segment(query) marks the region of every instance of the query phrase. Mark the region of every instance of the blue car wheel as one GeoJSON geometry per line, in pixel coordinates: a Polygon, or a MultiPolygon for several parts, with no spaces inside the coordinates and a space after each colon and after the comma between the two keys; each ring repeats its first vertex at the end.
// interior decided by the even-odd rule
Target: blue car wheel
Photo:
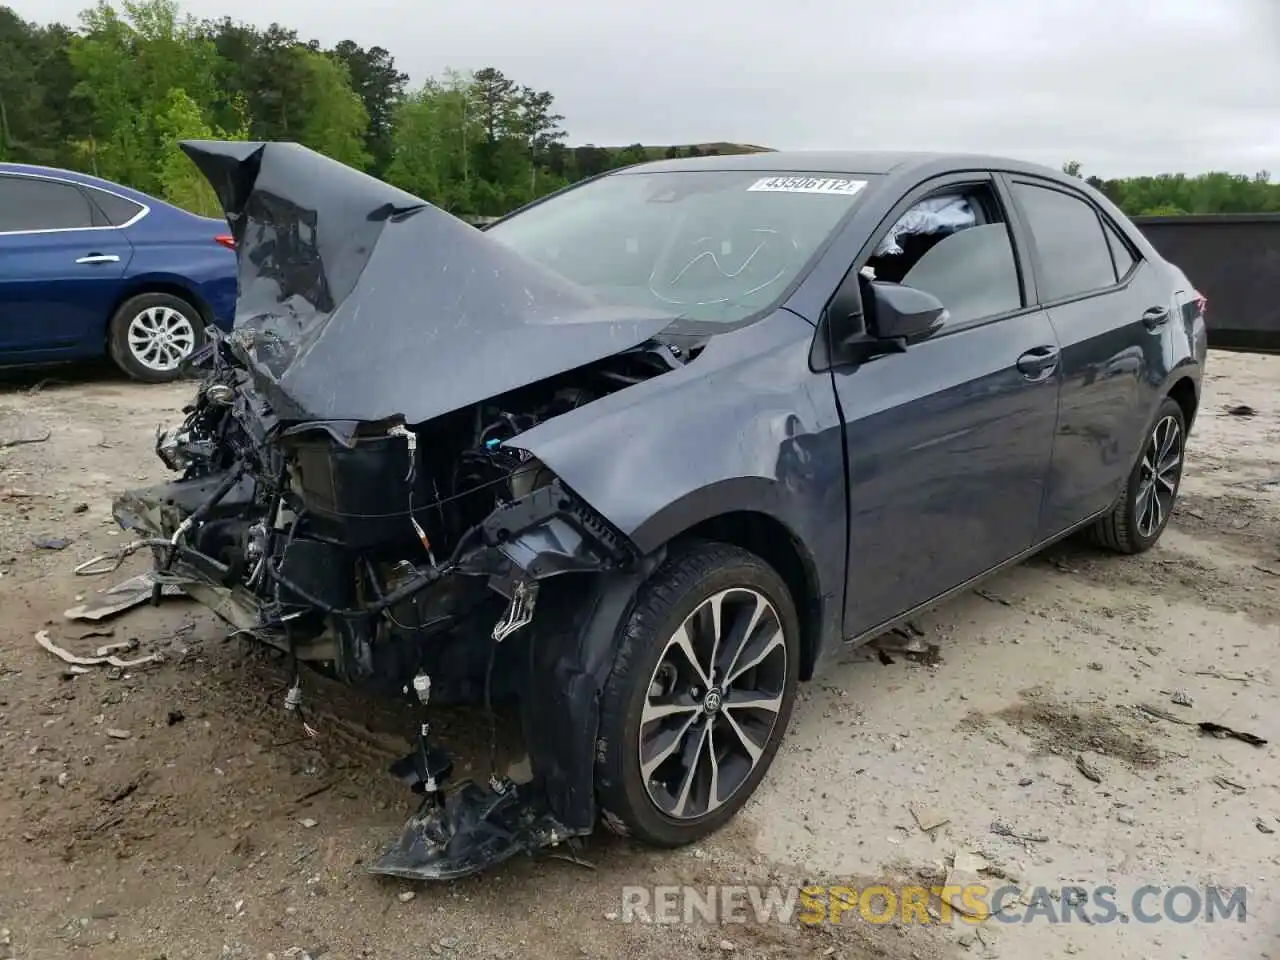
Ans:
{"type": "Polygon", "coordinates": [[[130,298],[117,311],[110,324],[109,344],[111,357],[131,378],[144,382],[170,382],[180,377],[180,364],[204,343],[204,324],[197,309],[186,301],[167,293],[147,293],[130,298]]]}

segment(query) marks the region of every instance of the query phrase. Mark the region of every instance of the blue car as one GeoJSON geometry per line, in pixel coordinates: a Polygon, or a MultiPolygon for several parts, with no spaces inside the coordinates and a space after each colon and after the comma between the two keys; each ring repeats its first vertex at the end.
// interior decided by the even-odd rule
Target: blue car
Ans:
{"type": "Polygon", "coordinates": [[[180,362],[201,346],[210,323],[229,331],[233,322],[237,289],[235,243],[224,220],[200,217],[134,190],[84,174],[37,166],[0,162],[0,364],[24,364],[89,359],[107,354],[133,379],[160,383],[178,378],[180,362]]]}

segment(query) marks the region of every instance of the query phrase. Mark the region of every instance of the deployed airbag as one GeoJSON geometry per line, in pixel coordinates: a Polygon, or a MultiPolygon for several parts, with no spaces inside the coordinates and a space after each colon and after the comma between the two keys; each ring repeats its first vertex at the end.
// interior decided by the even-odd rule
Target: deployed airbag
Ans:
{"type": "Polygon", "coordinates": [[[928,198],[915,205],[897,221],[882,240],[877,248],[875,255],[897,255],[904,252],[899,240],[903,237],[916,234],[949,233],[974,226],[978,220],[966,197],[955,195],[928,198]]]}

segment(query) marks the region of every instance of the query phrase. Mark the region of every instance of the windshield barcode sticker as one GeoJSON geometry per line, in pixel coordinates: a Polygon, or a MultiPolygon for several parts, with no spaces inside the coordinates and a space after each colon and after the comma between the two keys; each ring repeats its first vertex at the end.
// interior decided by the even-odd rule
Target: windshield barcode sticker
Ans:
{"type": "Polygon", "coordinates": [[[759,179],[749,187],[747,191],[766,192],[781,192],[842,195],[849,196],[858,194],[866,185],[866,181],[838,178],[824,178],[775,176],[759,179]]]}

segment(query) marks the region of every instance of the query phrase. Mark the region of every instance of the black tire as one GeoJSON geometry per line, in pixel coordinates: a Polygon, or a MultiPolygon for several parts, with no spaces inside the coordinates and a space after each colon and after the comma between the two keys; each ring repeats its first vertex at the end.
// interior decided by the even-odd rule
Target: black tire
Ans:
{"type": "Polygon", "coordinates": [[[1110,513],[1097,521],[1089,530],[1092,541],[1099,546],[1124,554],[1136,554],[1144,552],[1156,544],[1168,523],[1179,488],[1185,457],[1186,426],[1183,411],[1175,400],[1165,397],[1143,441],[1142,451],[1129,477],[1122,497],[1110,513]],[[1172,482],[1172,490],[1167,491],[1167,503],[1158,496],[1155,501],[1159,509],[1158,522],[1148,523],[1149,516],[1142,506],[1149,501],[1140,502],[1151,475],[1149,465],[1156,450],[1158,432],[1171,420],[1176,426],[1176,469],[1162,474],[1172,482]]]}
{"type": "MultiPolygon", "coordinates": [[[[781,577],[758,556],[731,545],[698,541],[678,546],[643,587],[628,618],[621,627],[615,663],[603,693],[596,759],[596,787],[603,820],[611,831],[657,846],[674,847],[697,841],[724,825],[747,801],[767,771],[785,733],[795,699],[800,655],[800,627],[793,600],[781,577]],[[705,741],[737,754],[738,784],[729,782],[730,760],[721,759],[730,793],[715,807],[706,801],[702,815],[676,817],[663,810],[651,795],[648,784],[657,781],[641,775],[641,715],[656,683],[659,668],[668,669],[669,640],[704,603],[725,590],[737,591],[722,602],[726,634],[736,625],[750,623],[750,611],[758,607],[764,620],[748,635],[743,627],[742,651],[772,650],[758,667],[743,674],[745,683],[764,683],[761,671],[768,670],[770,695],[781,702],[766,736],[759,726],[771,713],[734,712],[732,721],[728,712],[734,696],[759,696],[723,685],[724,707],[701,720],[711,729],[705,741]],[[746,751],[734,732],[745,729],[756,731],[760,758],[742,774],[746,751]],[[752,643],[750,638],[774,636],[772,615],[781,628],[782,641],[752,643]],[[777,664],[777,649],[785,650],[785,665],[777,664]],[[757,599],[762,596],[772,607],[772,614],[757,599]]],[[[734,638],[725,635],[722,656],[732,648],[734,638]]],[[[727,663],[720,677],[733,676],[734,663],[727,663]]]]}
{"type": "MultiPolygon", "coordinates": [[[[199,311],[191,303],[170,294],[154,292],[137,295],[124,302],[118,309],[110,322],[108,333],[108,348],[112,360],[132,379],[148,383],[173,382],[182,376],[181,364],[177,364],[167,369],[160,369],[148,363],[146,356],[135,351],[130,341],[130,329],[135,320],[150,312],[153,317],[168,317],[170,311],[180,314],[190,331],[189,337],[183,332],[172,341],[174,351],[181,353],[183,358],[191,355],[203,345],[205,338],[205,327],[199,311]]],[[[180,322],[176,329],[184,331],[180,322]]],[[[166,357],[171,356],[166,345],[166,357]]]]}

